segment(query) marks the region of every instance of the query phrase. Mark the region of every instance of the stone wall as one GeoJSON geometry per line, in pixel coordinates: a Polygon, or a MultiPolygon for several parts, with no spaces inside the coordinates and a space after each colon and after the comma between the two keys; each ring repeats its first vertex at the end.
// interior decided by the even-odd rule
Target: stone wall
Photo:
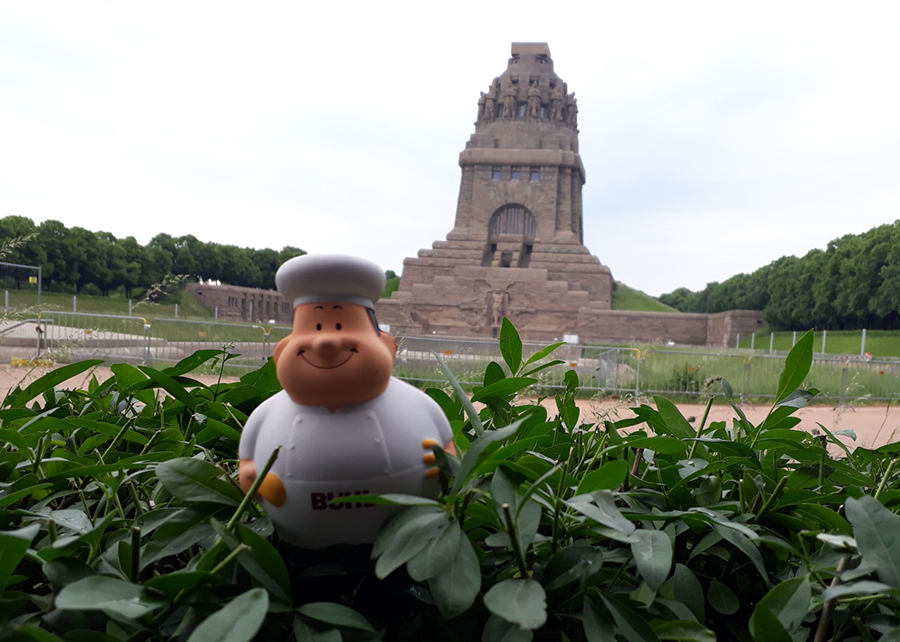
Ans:
{"type": "Polygon", "coordinates": [[[266,323],[272,320],[289,325],[292,323],[293,311],[291,306],[277,291],[226,285],[218,285],[190,283],[185,287],[211,310],[217,310],[217,319],[266,323]]]}

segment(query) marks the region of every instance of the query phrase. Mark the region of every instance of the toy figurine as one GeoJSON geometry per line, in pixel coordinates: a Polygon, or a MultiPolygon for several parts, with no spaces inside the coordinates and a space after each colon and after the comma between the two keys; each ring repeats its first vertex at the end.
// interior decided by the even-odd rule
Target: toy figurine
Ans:
{"type": "Polygon", "coordinates": [[[279,456],[261,485],[258,493],[281,538],[303,548],[374,542],[383,521],[398,508],[357,502],[329,504],[332,498],[368,494],[402,493],[437,498],[440,483],[431,445],[440,444],[450,453],[456,453],[449,424],[439,405],[420,390],[390,375],[397,350],[394,339],[379,329],[373,308],[385,285],[385,275],[374,262],[351,256],[321,254],[296,257],[283,264],[275,276],[277,290],[294,306],[293,331],[276,345],[273,358],[283,390],[261,404],[248,419],[240,441],[239,483],[246,493],[274,450],[281,445],[279,456]]]}

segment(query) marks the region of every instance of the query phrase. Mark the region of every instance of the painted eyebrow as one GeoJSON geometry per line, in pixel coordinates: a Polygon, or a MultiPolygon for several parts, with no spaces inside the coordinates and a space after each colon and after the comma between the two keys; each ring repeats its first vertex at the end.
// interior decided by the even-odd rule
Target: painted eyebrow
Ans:
{"type": "Polygon", "coordinates": [[[324,307],[320,305],[316,306],[315,305],[314,309],[323,309],[324,311],[324,307]]]}
{"type": "Polygon", "coordinates": [[[338,305],[334,305],[332,309],[343,309],[342,306],[338,305]]]}

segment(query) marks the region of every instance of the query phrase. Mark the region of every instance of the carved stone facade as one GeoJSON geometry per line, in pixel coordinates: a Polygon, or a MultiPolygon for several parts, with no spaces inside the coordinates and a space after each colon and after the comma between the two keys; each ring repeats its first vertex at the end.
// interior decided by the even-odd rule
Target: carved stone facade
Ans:
{"type": "Polygon", "coordinates": [[[454,228],[445,239],[405,260],[400,286],[390,301],[378,302],[378,316],[400,333],[443,333],[461,336],[496,336],[503,316],[509,317],[524,336],[541,339],[576,333],[579,310],[610,310],[613,276],[583,244],[582,188],[586,177],[578,149],[577,100],[556,72],[546,43],[513,43],[507,70],[493,81],[479,99],[475,130],[459,159],[462,174],[454,228]]]}
{"type": "Polygon", "coordinates": [[[209,308],[216,311],[217,319],[266,323],[272,320],[290,325],[293,317],[293,307],[277,291],[227,285],[218,285],[195,283],[189,283],[185,287],[209,308]]]}

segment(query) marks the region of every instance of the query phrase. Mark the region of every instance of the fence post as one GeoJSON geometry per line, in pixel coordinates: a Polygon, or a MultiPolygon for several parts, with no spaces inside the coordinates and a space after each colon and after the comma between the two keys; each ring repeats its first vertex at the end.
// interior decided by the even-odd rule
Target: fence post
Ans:
{"type": "Polygon", "coordinates": [[[216,306],[215,309],[215,318],[217,321],[218,317],[218,306],[216,306]]]}
{"type": "Polygon", "coordinates": [[[737,333],[736,336],[736,340],[735,347],[738,348],[739,348],[740,338],[740,333],[737,333]]]}
{"type": "Polygon", "coordinates": [[[176,319],[177,317],[178,319],[178,313],[179,307],[178,303],[175,303],[174,314],[176,319]]]}
{"type": "Polygon", "coordinates": [[[750,347],[751,351],[755,350],[755,335],[756,333],[755,332],[751,334],[751,342],[750,347]]]}
{"type": "Polygon", "coordinates": [[[862,330],[861,341],[860,356],[864,356],[865,354],[866,334],[866,330],[864,327],[862,330]]]}
{"type": "Polygon", "coordinates": [[[841,387],[839,397],[839,406],[843,406],[847,387],[848,366],[848,362],[845,358],[842,365],[841,387]]]}
{"type": "Polygon", "coordinates": [[[797,334],[796,330],[794,330],[792,336],[792,348],[796,343],[796,334],[797,334]]]}
{"type": "Polygon", "coordinates": [[[774,332],[770,332],[770,340],[769,353],[772,354],[774,350],[774,332]]]}
{"type": "Polygon", "coordinates": [[[77,295],[73,295],[73,312],[77,312],[77,295]]]}
{"type": "Polygon", "coordinates": [[[128,303],[129,305],[128,311],[129,309],[129,315],[131,315],[133,310],[133,302],[130,298],[128,303]]]}
{"type": "Polygon", "coordinates": [[[822,352],[823,356],[826,352],[826,346],[827,330],[823,330],[822,337],[822,352]]]}
{"type": "Polygon", "coordinates": [[[142,319],[144,320],[144,331],[146,339],[145,356],[144,362],[151,365],[151,344],[152,328],[146,319],[142,319]]]}

